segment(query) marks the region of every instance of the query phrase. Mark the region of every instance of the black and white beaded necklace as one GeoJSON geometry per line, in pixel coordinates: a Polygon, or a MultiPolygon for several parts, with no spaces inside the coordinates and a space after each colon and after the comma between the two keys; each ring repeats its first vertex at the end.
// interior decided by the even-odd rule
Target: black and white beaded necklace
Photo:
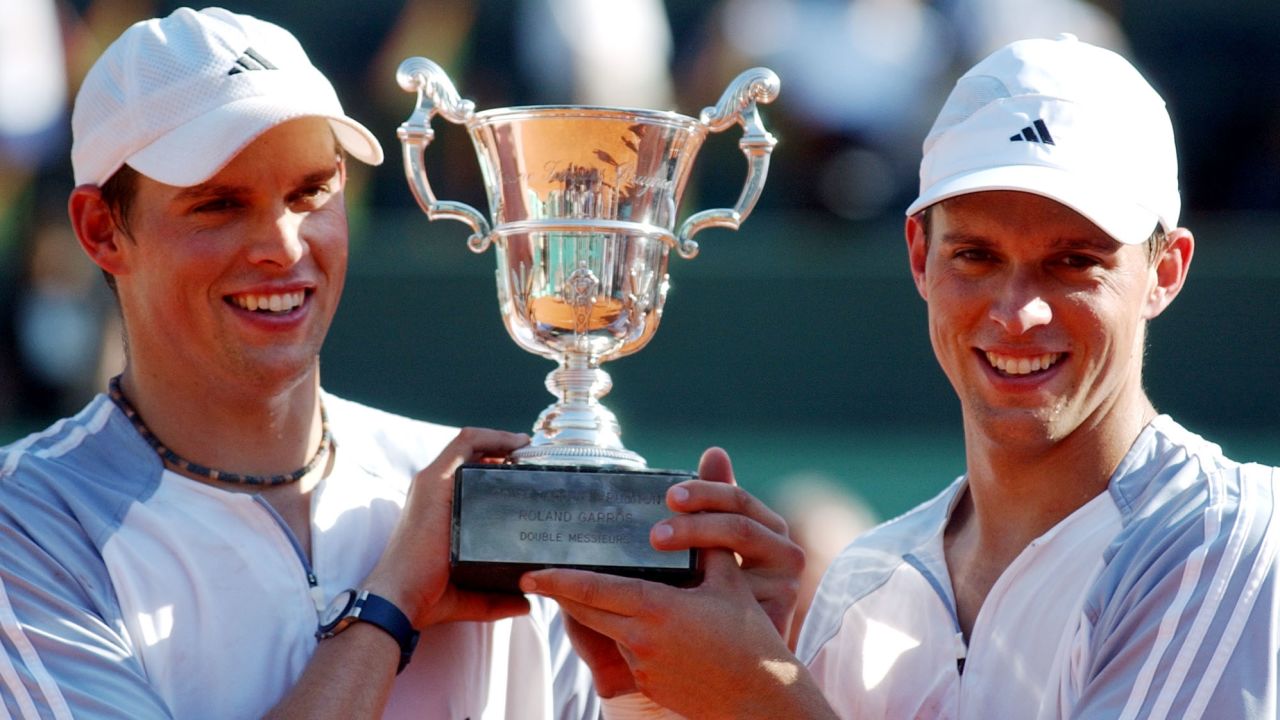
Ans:
{"type": "Polygon", "coordinates": [[[131,422],[142,437],[156,452],[164,462],[173,467],[208,480],[257,486],[275,486],[295,482],[316,469],[327,457],[333,442],[326,410],[321,402],[322,437],[315,454],[304,466],[290,473],[270,476],[241,474],[210,468],[183,458],[161,442],[144,422],[139,414],[123,393],[119,376],[115,376],[109,382],[109,397],[131,422]]]}

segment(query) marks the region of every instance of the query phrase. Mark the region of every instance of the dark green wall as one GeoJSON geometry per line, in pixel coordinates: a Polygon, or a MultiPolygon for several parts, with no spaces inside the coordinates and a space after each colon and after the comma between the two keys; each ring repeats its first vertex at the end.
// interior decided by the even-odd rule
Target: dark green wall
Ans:
{"type": "MultiPolygon", "coordinates": [[[[925,327],[925,310],[908,276],[898,221],[865,225],[823,224],[800,217],[762,214],[751,217],[739,233],[713,229],[700,236],[704,252],[694,260],[671,259],[672,288],[661,328],[644,351],[605,365],[616,385],[605,400],[622,422],[626,442],[656,465],[692,466],[701,447],[721,443],[734,452],[745,481],[766,488],[791,471],[816,470],[862,490],[885,512],[897,511],[930,493],[963,469],[958,404],[933,358],[925,327]]],[[[452,424],[479,424],[525,430],[551,398],[541,383],[554,364],[516,348],[500,324],[494,287],[493,251],[477,256],[464,249],[466,228],[453,222],[432,223],[416,212],[381,216],[358,230],[345,299],[323,355],[325,385],[333,391],[409,414],[452,424]]],[[[1199,240],[1189,283],[1169,311],[1151,325],[1146,377],[1149,391],[1157,406],[1242,458],[1280,463],[1280,365],[1275,356],[1280,344],[1280,240],[1274,237],[1275,222],[1223,217],[1185,220],[1199,240]]]]}

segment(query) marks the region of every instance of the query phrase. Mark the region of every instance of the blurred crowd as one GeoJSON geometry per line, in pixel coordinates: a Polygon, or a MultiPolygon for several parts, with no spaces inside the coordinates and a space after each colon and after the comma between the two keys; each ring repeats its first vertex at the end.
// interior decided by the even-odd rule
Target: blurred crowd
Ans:
{"type": "MultiPolygon", "coordinates": [[[[601,104],[675,110],[692,115],[715,100],[733,75],[754,64],[772,67],[783,79],[783,96],[768,111],[770,129],[784,141],[758,212],[803,212],[851,222],[897,214],[914,195],[921,140],[957,73],[1011,39],[1068,32],[1131,57],[1170,102],[1182,152],[1184,203],[1190,213],[1280,210],[1280,5],[1271,0],[1229,0],[1230,7],[1189,0],[671,0],[227,0],[221,5],[272,20],[293,30],[335,84],[349,111],[381,137],[391,160],[375,171],[356,168],[348,196],[354,217],[412,206],[398,163],[394,131],[411,105],[393,79],[396,65],[411,54],[430,57],[448,70],[461,91],[482,109],[522,104],[601,104]]],[[[78,408],[122,363],[116,315],[102,278],[80,251],[65,221],[65,199],[71,186],[69,112],[78,82],[108,41],[137,19],[166,14],[180,3],[145,0],[0,0],[0,428],[32,427],[78,408]]],[[[440,143],[438,162],[450,166],[449,195],[483,207],[477,166],[466,143],[440,143]]],[[[694,193],[721,204],[731,202],[739,189],[695,178],[694,193]]],[[[727,142],[718,153],[732,159],[737,148],[727,142]]]]}

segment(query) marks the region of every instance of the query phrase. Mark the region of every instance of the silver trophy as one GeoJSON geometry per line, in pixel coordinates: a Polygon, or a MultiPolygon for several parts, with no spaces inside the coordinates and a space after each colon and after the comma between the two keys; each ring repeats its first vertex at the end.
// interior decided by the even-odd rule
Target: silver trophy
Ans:
{"type": "MultiPolygon", "coordinates": [[[[613,385],[600,364],[641,350],[657,330],[669,287],[667,265],[672,248],[688,260],[699,253],[693,235],[711,226],[737,229],[753,208],[762,192],[775,139],[763,126],[756,104],[773,102],[779,92],[779,78],[765,67],[744,71],[728,86],[716,106],[705,108],[697,119],[670,112],[583,106],[512,107],[476,112],[472,101],[462,99],[446,73],[433,61],[416,56],[402,62],[396,76],[402,88],[417,95],[416,108],[398,130],[409,187],[428,218],[460,220],[473,230],[467,245],[477,253],[496,246],[498,296],[504,325],[518,346],[559,363],[546,379],[546,387],[558,399],[538,416],[531,443],[512,455],[516,472],[467,496],[470,485],[460,479],[454,510],[471,508],[471,516],[455,517],[455,561],[491,554],[496,563],[524,568],[569,565],[643,576],[656,562],[690,565],[692,560],[643,557],[648,544],[648,527],[665,513],[665,505],[649,501],[689,474],[648,472],[644,458],[622,446],[617,418],[599,400],[613,385]],[[708,134],[736,125],[744,129],[739,145],[748,160],[747,179],[735,207],[698,211],[675,228],[680,200],[695,158],[708,134]],[[468,128],[486,186],[493,222],[468,204],[437,199],[428,180],[424,153],[435,135],[429,123],[437,115],[468,128]],[[594,471],[590,480],[575,475],[573,496],[562,505],[573,520],[526,518],[527,530],[516,530],[519,510],[487,504],[505,499],[538,500],[538,492],[565,495],[566,475],[594,471]],[[601,543],[600,538],[618,539],[616,517],[629,515],[642,539],[601,543]],[[510,529],[510,548],[479,530],[510,529]],[[527,478],[529,495],[511,492],[510,478],[527,478]],[[578,516],[607,518],[605,525],[593,526],[578,516]],[[604,546],[622,553],[609,558],[604,546]]],[[[491,478],[489,469],[463,470],[491,478]]]]}

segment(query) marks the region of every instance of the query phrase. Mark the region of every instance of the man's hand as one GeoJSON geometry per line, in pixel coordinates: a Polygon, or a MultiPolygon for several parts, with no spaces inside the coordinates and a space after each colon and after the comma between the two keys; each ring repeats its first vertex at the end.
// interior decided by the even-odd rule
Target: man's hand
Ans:
{"type": "Polygon", "coordinates": [[[651,542],[656,549],[674,551],[696,548],[721,548],[736,553],[743,577],[755,598],[782,637],[787,637],[798,599],[801,574],[804,568],[804,551],[788,536],[788,527],[782,517],[737,485],[728,455],[721,448],[711,448],[704,453],[699,464],[699,480],[687,481],[673,487],[668,493],[668,506],[679,514],[655,525],[651,533],[651,542]]]}
{"type": "MultiPolygon", "coordinates": [[[[462,430],[433,463],[416,475],[407,494],[404,510],[381,557],[361,587],[392,602],[405,613],[415,628],[456,620],[489,621],[528,612],[528,601],[521,596],[477,593],[459,590],[449,583],[449,543],[454,471],[462,463],[500,459],[528,442],[528,436],[491,430],[468,428],[462,430]]],[[[356,623],[352,628],[320,644],[299,681],[266,717],[274,718],[381,717],[392,687],[400,651],[389,634],[364,623],[356,623]]]]}
{"type": "Polygon", "coordinates": [[[522,614],[528,611],[528,601],[520,596],[474,592],[458,589],[449,583],[449,547],[455,470],[463,463],[500,460],[528,442],[529,436],[487,429],[464,428],[433,462],[416,476],[410,488],[403,513],[382,556],[362,587],[390,600],[403,610],[415,628],[420,629],[435,623],[463,620],[488,621],[522,614]]]}
{"type": "Polygon", "coordinates": [[[723,450],[711,449],[701,458],[699,479],[679,484],[668,492],[668,505],[682,514],[655,525],[650,538],[655,547],[668,551],[702,547],[705,579],[695,588],[676,588],[650,582],[571,570],[542,570],[525,575],[521,589],[557,599],[568,618],[573,643],[592,670],[601,696],[608,697],[638,689],[660,704],[688,716],[766,717],[776,709],[760,699],[767,696],[776,698],[789,716],[822,699],[807,674],[787,649],[784,639],[794,610],[803,553],[787,536],[785,521],[735,484],[730,464],[723,450]]]}

